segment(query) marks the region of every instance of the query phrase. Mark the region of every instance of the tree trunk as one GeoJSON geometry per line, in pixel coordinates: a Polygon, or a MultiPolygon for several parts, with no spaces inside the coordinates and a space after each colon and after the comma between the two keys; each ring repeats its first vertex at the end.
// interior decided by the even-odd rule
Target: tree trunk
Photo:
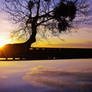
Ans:
{"type": "Polygon", "coordinates": [[[32,43],[36,42],[36,39],[37,27],[34,23],[32,26],[32,34],[29,38],[25,43],[27,49],[29,49],[31,47],[32,43]]]}

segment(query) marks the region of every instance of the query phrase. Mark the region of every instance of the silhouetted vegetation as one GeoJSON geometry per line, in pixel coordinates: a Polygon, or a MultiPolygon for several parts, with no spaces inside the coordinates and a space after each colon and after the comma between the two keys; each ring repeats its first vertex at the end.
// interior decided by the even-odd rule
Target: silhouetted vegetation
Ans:
{"type": "MultiPolygon", "coordinates": [[[[53,35],[57,35],[60,33],[65,32],[73,27],[75,23],[80,21],[81,18],[83,18],[88,15],[89,9],[89,4],[85,1],[87,0],[5,0],[4,5],[5,5],[5,9],[4,9],[9,15],[10,13],[10,20],[17,24],[19,26],[18,30],[12,32],[12,36],[18,38],[18,39],[24,36],[26,36],[27,40],[26,42],[17,44],[8,44],[3,47],[4,48],[0,50],[0,57],[4,57],[6,58],[10,57],[15,58],[19,57],[20,58],[24,58],[24,57],[28,59],[42,59],[65,58],[70,58],[72,55],[72,51],[71,53],[69,52],[65,50],[64,49],[64,53],[61,50],[57,51],[57,49],[49,49],[49,48],[44,51],[45,50],[32,50],[30,51],[29,49],[33,42],[34,43],[36,40],[36,34],[39,32],[43,30],[45,34],[46,30],[47,30],[53,34],[53,35]],[[77,18],[80,17],[80,19],[77,18]],[[69,53],[71,54],[69,56],[69,53]],[[63,54],[61,54],[62,52],[63,54]],[[42,27],[42,30],[41,29],[42,27]],[[51,53],[52,52],[54,53],[51,53]]],[[[81,54],[85,56],[83,53],[81,54]]],[[[44,34],[43,37],[45,36],[44,34]]],[[[77,58],[77,53],[76,56],[77,58]]],[[[81,58],[81,55],[80,56],[81,58]]]]}
{"type": "Polygon", "coordinates": [[[82,59],[86,58],[84,59],[88,58],[92,58],[92,49],[82,48],[29,48],[31,49],[27,51],[26,48],[26,46],[25,46],[23,47],[23,43],[21,47],[20,44],[13,44],[11,45],[9,44],[7,45],[2,49],[0,49],[0,58],[7,58],[4,60],[7,60],[9,58],[13,58],[14,61],[16,59],[14,58],[19,58],[19,60],[25,60],[23,59],[28,60],[28,59],[31,60],[39,60],[44,59],[42,60],[55,59],[78,59],[82,58],[82,59]],[[24,48],[25,47],[25,50],[24,48]]]}
{"type": "Polygon", "coordinates": [[[88,10],[89,6],[86,1],[87,0],[5,0],[5,11],[11,15],[11,20],[12,18],[13,22],[18,23],[18,25],[20,25],[19,29],[13,32],[13,37],[16,33],[17,35],[17,37],[21,37],[25,35],[26,35],[28,39],[25,43],[26,44],[26,48],[30,48],[30,47],[36,40],[36,35],[39,29],[39,27],[42,27],[44,30],[44,34],[47,28],[50,32],[51,30],[53,35],[54,33],[54,35],[60,32],[64,32],[68,30],[73,27],[74,22],[77,21],[76,18],[81,17],[83,17],[87,15],[88,14],[88,10]]]}

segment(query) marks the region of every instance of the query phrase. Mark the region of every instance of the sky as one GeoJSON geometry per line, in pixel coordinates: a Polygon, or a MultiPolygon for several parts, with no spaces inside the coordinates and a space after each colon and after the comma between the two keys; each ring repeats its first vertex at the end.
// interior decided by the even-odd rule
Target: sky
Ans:
{"type": "MultiPolygon", "coordinates": [[[[91,26],[92,24],[81,24],[81,27],[80,25],[79,23],[78,28],[74,29],[70,29],[73,31],[69,33],[63,33],[58,36],[59,37],[54,37],[52,36],[47,39],[43,38],[37,34],[37,41],[35,44],[34,42],[32,46],[37,47],[50,47],[57,48],[55,47],[59,48],[63,48],[61,47],[66,48],[92,48],[92,26],[91,26]]],[[[4,42],[6,43],[4,44],[11,43],[15,43],[20,41],[15,41],[15,40],[10,38],[10,33],[15,30],[16,26],[17,25],[12,24],[10,20],[9,22],[8,18],[7,20],[8,16],[6,13],[2,12],[2,10],[0,9],[0,40],[0,44],[4,42]]],[[[1,9],[3,7],[2,2],[4,0],[0,0],[0,5],[1,5],[0,7],[1,9]]],[[[90,22],[92,19],[92,14],[90,14],[90,22]]],[[[89,0],[90,2],[91,4],[92,2],[91,0],[89,0]]]]}

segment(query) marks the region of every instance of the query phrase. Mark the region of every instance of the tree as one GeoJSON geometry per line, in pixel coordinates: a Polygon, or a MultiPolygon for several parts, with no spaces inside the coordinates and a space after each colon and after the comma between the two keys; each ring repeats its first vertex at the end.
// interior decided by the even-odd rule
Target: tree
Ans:
{"type": "Polygon", "coordinates": [[[87,15],[88,13],[88,9],[89,5],[86,2],[86,0],[5,0],[5,11],[10,14],[12,19],[15,23],[19,23],[20,25],[20,26],[19,30],[15,31],[14,31],[13,35],[17,33],[18,33],[20,37],[25,34],[29,34],[29,38],[25,43],[29,49],[31,45],[36,41],[36,37],[37,31],[39,27],[40,26],[44,28],[45,30],[46,28],[53,32],[60,32],[64,31],[64,32],[68,29],[72,28],[74,26],[72,26],[74,22],[75,20],[76,22],[76,17],[81,16],[82,16],[82,17],[87,15]]]}

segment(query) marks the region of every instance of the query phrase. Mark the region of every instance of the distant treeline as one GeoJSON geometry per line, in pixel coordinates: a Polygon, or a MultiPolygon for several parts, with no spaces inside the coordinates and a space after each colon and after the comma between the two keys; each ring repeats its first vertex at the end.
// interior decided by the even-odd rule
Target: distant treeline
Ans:
{"type": "Polygon", "coordinates": [[[23,51],[23,50],[16,53],[16,48],[15,51],[11,52],[7,51],[9,52],[4,52],[4,49],[3,52],[1,49],[0,52],[0,58],[7,58],[5,59],[10,58],[16,59],[15,58],[23,59],[28,60],[26,59],[30,60],[34,60],[49,59],[71,59],[76,58],[74,59],[81,58],[92,58],[92,49],[84,48],[30,48],[30,50],[26,51],[27,52],[23,51]]]}

